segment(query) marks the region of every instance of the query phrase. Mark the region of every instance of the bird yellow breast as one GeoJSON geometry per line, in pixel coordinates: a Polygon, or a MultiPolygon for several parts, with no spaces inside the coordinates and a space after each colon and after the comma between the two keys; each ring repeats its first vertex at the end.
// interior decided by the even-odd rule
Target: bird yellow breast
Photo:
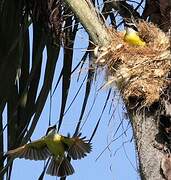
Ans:
{"type": "Polygon", "coordinates": [[[64,152],[65,151],[64,146],[61,140],[61,136],[57,134],[56,134],[52,136],[50,136],[47,138],[46,139],[46,143],[48,147],[48,148],[53,155],[56,156],[63,156],[64,152]]]}
{"type": "Polygon", "coordinates": [[[126,33],[124,37],[124,41],[132,45],[140,46],[144,46],[147,44],[135,33],[128,34],[126,33]]]}
{"type": "Polygon", "coordinates": [[[57,134],[56,133],[53,137],[54,141],[60,141],[61,139],[61,135],[57,134]]]}

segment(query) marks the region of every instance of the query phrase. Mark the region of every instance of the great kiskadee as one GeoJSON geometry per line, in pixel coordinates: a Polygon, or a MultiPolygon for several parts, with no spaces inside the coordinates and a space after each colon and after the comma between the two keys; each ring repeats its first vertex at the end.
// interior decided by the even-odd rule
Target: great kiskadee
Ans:
{"type": "Polygon", "coordinates": [[[74,169],[70,162],[68,161],[67,156],[67,155],[71,157],[74,160],[84,158],[91,150],[91,143],[89,143],[86,139],[85,141],[85,137],[81,138],[80,136],[81,134],[75,137],[69,138],[71,137],[66,137],[58,134],[56,130],[56,126],[55,126],[48,128],[46,135],[47,136],[44,136],[40,139],[24,145],[20,147],[13,150],[8,151],[7,154],[8,155],[12,156],[14,158],[23,158],[33,160],[45,160],[50,157],[51,157],[51,161],[49,165],[46,173],[53,176],[65,177],[74,173],[74,169]]]}
{"type": "Polygon", "coordinates": [[[125,28],[126,32],[124,36],[124,41],[130,44],[131,45],[140,46],[144,46],[147,44],[139,37],[138,32],[138,30],[135,24],[133,23],[131,23],[125,22],[125,28]]]}

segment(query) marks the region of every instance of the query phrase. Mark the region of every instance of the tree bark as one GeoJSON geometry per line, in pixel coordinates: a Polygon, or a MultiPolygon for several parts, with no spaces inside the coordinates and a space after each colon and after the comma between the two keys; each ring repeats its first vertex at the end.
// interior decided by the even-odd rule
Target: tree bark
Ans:
{"type": "Polygon", "coordinates": [[[163,153],[155,147],[155,143],[156,135],[159,133],[157,120],[153,115],[149,116],[146,114],[142,114],[142,113],[138,115],[137,114],[135,111],[132,115],[132,124],[134,135],[135,142],[138,155],[139,159],[139,167],[140,175],[142,180],[165,180],[160,172],[161,167],[160,167],[162,156],[163,158],[163,153]]]}

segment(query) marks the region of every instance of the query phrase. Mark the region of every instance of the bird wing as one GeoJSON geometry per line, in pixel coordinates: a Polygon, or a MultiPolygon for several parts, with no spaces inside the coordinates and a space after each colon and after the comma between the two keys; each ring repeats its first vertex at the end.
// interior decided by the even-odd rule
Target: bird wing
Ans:
{"type": "Polygon", "coordinates": [[[78,159],[84,158],[87,154],[88,153],[90,153],[92,148],[91,143],[84,139],[87,137],[82,137],[81,139],[80,135],[82,134],[79,135],[71,138],[62,136],[61,140],[64,144],[65,145],[68,147],[67,150],[68,154],[71,158],[75,160],[78,159]]]}
{"type": "Polygon", "coordinates": [[[16,158],[18,157],[19,158],[23,158],[33,160],[45,160],[52,154],[49,151],[47,146],[43,138],[40,139],[35,141],[34,141],[30,143],[24,145],[13,150],[8,151],[7,154],[8,155],[12,156],[16,158]]]}

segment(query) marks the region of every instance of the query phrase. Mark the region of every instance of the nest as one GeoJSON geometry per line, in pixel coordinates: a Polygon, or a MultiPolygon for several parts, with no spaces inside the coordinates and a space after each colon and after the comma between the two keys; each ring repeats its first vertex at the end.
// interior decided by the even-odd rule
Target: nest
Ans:
{"type": "Polygon", "coordinates": [[[110,82],[107,82],[107,84],[114,82],[120,90],[126,103],[130,103],[132,99],[142,100],[144,106],[149,106],[158,101],[162,90],[167,84],[167,76],[170,71],[171,67],[170,45],[168,36],[162,31],[154,25],[143,21],[136,24],[139,30],[139,36],[148,44],[144,47],[138,46],[134,46],[130,45],[123,40],[124,34],[112,30],[113,42],[107,47],[99,48],[95,48],[95,54],[97,57],[96,65],[105,66],[107,73],[106,72],[108,78],[110,76],[110,82]],[[112,81],[111,79],[112,75],[112,81]]]}

